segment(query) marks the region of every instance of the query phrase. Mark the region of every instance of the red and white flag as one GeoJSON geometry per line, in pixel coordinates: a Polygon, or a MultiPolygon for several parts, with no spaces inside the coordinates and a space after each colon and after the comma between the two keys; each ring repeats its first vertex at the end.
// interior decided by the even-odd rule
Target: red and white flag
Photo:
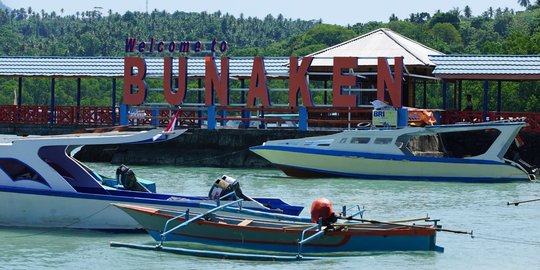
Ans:
{"type": "Polygon", "coordinates": [[[160,138],[163,134],[174,131],[174,127],[175,129],[177,119],[180,113],[180,108],[179,108],[163,132],[159,134],[157,134],[153,137],[153,141],[155,141],[160,138]]]}
{"type": "Polygon", "coordinates": [[[165,132],[169,132],[174,130],[176,123],[178,117],[180,112],[180,108],[179,111],[178,109],[170,122],[164,131],[165,132]]]}

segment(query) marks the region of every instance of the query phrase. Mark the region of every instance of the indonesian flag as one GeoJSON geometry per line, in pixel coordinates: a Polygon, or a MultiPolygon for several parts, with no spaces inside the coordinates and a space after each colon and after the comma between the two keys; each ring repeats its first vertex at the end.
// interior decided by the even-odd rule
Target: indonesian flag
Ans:
{"type": "Polygon", "coordinates": [[[178,109],[170,122],[164,131],[165,132],[169,132],[174,130],[176,123],[178,117],[180,112],[180,108],[179,111],[178,109]]]}
{"type": "Polygon", "coordinates": [[[171,120],[168,125],[162,133],[158,134],[157,134],[153,137],[153,141],[155,141],[160,138],[163,134],[168,133],[174,131],[174,130],[176,123],[178,117],[180,112],[180,107],[179,110],[177,110],[175,114],[171,120]]]}

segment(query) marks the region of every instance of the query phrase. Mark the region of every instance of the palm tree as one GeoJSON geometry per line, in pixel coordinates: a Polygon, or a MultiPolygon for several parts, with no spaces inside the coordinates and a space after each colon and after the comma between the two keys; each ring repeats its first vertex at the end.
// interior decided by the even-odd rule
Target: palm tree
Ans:
{"type": "Polygon", "coordinates": [[[465,5],[464,11],[464,15],[466,18],[470,18],[472,16],[472,12],[470,7],[467,5],[466,7],[465,5]]]}
{"type": "Polygon", "coordinates": [[[530,0],[518,0],[518,2],[521,6],[526,7],[528,7],[530,4],[530,0]]]}

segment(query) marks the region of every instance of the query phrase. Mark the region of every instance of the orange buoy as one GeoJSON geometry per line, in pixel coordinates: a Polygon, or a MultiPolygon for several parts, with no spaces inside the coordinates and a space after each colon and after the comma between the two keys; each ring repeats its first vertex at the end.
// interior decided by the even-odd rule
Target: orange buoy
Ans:
{"type": "Polygon", "coordinates": [[[330,219],[334,214],[331,201],[329,199],[325,198],[320,198],[315,200],[314,200],[311,206],[311,220],[313,223],[317,223],[320,217],[321,218],[322,218],[324,222],[330,219]]]}

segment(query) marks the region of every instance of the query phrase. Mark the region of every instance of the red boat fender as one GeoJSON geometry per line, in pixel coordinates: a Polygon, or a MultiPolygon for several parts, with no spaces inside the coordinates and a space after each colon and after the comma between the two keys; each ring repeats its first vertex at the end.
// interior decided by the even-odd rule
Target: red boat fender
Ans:
{"type": "Polygon", "coordinates": [[[334,216],[334,212],[332,206],[332,204],[330,200],[326,198],[319,198],[315,200],[314,200],[311,206],[311,220],[313,223],[317,223],[319,218],[323,218],[323,222],[330,219],[334,216]]]}

